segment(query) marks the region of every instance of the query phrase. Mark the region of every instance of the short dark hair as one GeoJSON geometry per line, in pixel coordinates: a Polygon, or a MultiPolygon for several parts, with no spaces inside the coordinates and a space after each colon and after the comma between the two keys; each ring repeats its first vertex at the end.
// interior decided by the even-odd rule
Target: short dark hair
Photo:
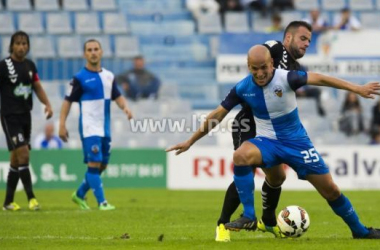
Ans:
{"type": "Polygon", "coordinates": [[[289,23],[285,29],[283,38],[285,38],[286,34],[289,32],[293,32],[300,27],[304,27],[310,31],[311,33],[312,31],[312,26],[308,23],[304,21],[293,21],[289,23]]]}
{"type": "Polygon", "coordinates": [[[100,42],[98,40],[94,39],[88,39],[84,44],[83,48],[83,52],[85,52],[86,48],[86,45],[91,42],[95,42],[98,43],[99,47],[102,48],[100,42]]]}
{"type": "Polygon", "coordinates": [[[30,46],[30,42],[29,35],[25,32],[20,30],[20,31],[15,32],[11,37],[9,48],[8,50],[11,55],[13,51],[12,48],[13,44],[15,43],[15,39],[18,37],[25,37],[27,41],[28,47],[28,51],[29,53],[30,46]]]}

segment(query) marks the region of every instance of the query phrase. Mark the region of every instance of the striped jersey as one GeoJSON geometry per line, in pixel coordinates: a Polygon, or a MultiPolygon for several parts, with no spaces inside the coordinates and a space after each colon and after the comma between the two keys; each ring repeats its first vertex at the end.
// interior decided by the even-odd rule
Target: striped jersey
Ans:
{"type": "Polygon", "coordinates": [[[115,83],[115,78],[113,73],[103,68],[100,72],[91,71],[84,67],[84,68],[77,73],[70,82],[72,88],[70,94],[66,96],[65,100],[72,102],[79,102],[80,108],[79,127],[79,131],[82,139],[93,136],[106,137],[111,137],[110,120],[110,109],[111,101],[117,98],[121,95],[115,83]]]}
{"type": "Polygon", "coordinates": [[[302,125],[299,118],[295,92],[298,88],[305,85],[307,81],[307,73],[304,71],[289,71],[281,69],[275,69],[273,73],[273,77],[266,86],[260,86],[255,83],[251,74],[234,86],[221,104],[226,110],[230,110],[237,105],[243,103],[247,103],[253,112],[256,128],[257,136],[265,137],[270,139],[279,140],[291,140],[303,138],[308,138],[306,131],[302,125]]]}

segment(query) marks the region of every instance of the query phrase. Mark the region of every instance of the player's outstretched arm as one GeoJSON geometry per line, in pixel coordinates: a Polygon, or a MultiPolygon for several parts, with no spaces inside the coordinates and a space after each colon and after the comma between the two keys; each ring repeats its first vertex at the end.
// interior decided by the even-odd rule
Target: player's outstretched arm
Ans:
{"type": "Polygon", "coordinates": [[[44,90],[40,82],[41,81],[36,81],[33,83],[34,89],[34,90],[40,102],[44,104],[45,105],[45,109],[46,119],[50,119],[53,115],[53,113],[51,105],[45,91],[44,90]]]}
{"type": "Polygon", "coordinates": [[[71,106],[71,102],[67,100],[64,100],[64,101],[61,108],[59,126],[59,137],[65,142],[67,142],[69,137],[68,132],[66,128],[66,120],[70,110],[71,106]]]}
{"type": "Polygon", "coordinates": [[[129,120],[133,118],[133,115],[130,109],[128,108],[127,101],[124,97],[120,95],[119,97],[115,99],[115,101],[118,106],[127,116],[129,120]]]}
{"type": "Polygon", "coordinates": [[[354,92],[365,98],[369,98],[373,99],[375,95],[380,95],[380,82],[370,82],[364,85],[358,85],[348,81],[341,79],[321,74],[310,72],[308,72],[307,84],[311,85],[322,86],[327,86],[339,89],[342,89],[354,92]]]}
{"type": "Polygon", "coordinates": [[[223,106],[219,106],[209,114],[201,125],[199,129],[192,135],[190,139],[184,142],[178,144],[167,149],[166,148],[166,152],[172,151],[176,151],[176,155],[178,155],[188,150],[196,141],[200,139],[204,136],[220,123],[229,112],[230,111],[226,110],[223,106]]]}

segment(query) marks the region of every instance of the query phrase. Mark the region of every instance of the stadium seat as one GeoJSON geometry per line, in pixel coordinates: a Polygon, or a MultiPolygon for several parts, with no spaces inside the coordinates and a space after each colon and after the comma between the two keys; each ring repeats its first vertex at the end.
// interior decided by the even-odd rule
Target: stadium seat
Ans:
{"type": "Polygon", "coordinates": [[[71,34],[73,31],[72,27],[70,23],[70,18],[69,13],[65,12],[59,12],[55,13],[47,13],[46,20],[47,18],[46,25],[47,33],[52,34],[71,34]]]}
{"type": "Polygon", "coordinates": [[[90,39],[94,39],[100,42],[103,52],[103,57],[108,58],[113,56],[110,40],[108,35],[98,35],[96,36],[86,36],[84,41],[83,42],[83,43],[88,40],[90,39]]]}
{"type": "Polygon", "coordinates": [[[58,56],[64,58],[81,58],[83,54],[82,45],[81,40],[79,36],[60,36],[62,37],[58,37],[58,56]]]}
{"type": "Polygon", "coordinates": [[[377,10],[380,10],[380,0],[376,0],[376,2],[375,2],[377,10]]]}
{"type": "Polygon", "coordinates": [[[33,36],[35,37],[31,37],[31,55],[35,58],[54,58],[56,55],[54,48],[53,42],[51,37],[47,36],[33,36]]]}
{"type": "Polygon", "coordinates": [[[20,12],[18,15],[18,29],[24,31],[29,34],[40,34],[44,32],[44,28],[42,24],[42,17],[41,13],[37,12],[24,13],[20,12]]]}
{"type": "Polygon", "coordinates": [[[374,9],[373,2],[372,0],[349,0],[349,7],[353,10],[355,11],[356,10],[360,11],[365,10],[372,10],[374,9]]]}
{"type": "Polygon", "coordinates": [[[282,24],[285,28],[290,22],[298,20],[302,20],[303,16],[303,13],[298,11],[284,11],[280,13],[280,14],[282,18],[282,24]]]}
{"type": "Polygon", "coordinates": [[[210,53],[210,54],[212,58],[216,58],[218,54],[219,50],[219,42],[220,44],[219,36],[211,36],[209,41],[210,53]]]}
{"type": "Polygon", "coordinates": [[[294,0],[294,3],[295,9],[300,10],[308,11],[313,9],[317,9],[319,8],[319,4],[318,0],[294,0]]]}
{"type": "Polygon", "coordinates": [[[226,13],[225,14],[225,30],[226,32],[239,33],[249,32],[249,29],[247,15],[245,12],[228,12],[226,13]]]}
{"type": "Polygon", "coordinates": [[[34,6],[35,10],[42,11],[54,11],[59,10],[58,0],[34,0],[34,6]]]}
{"type": "Polygon", "coordinates": [[[222,31],[222,26],[220,14],[202,14],[203,15],[200,15],[198,21],[197,19],[198,27],[198,32],[202,34],[220,34],[222,31]]]}
{"type": "Polygon", "coordinates": [[[380,18],[380,13],[378,12],[361,12],[360,14],[360,18],[362,27],[368,29],[380,29],[380,22],[379,24],[380,18]]]}
{"type": "Polygon", "coordinates": [[[96,34],[100,33],[100,29],[99,20],[98,14],[94,12],[89,12],[91,13],[76,13],[75,16],[75,29],[76,33],[81,34],[96,34]]]}
{"type": "Polygon", "coordinates": [[[93,10],[102,11],[106,11],[115,10],[117,9],[117,5],[115,0],[106,0],[108,1],[100,0],[91,0],[91,6],[93,10]]]}
{"type": "Polygon", "coordinates": [[[9,47],[11,38],[8,36],[2,36],[1,41],[1,58],[5,58],[5,57],[9,56],[9,47]]]}
{"type": "Polygon", "coordinates": [[[31,10],[31,5],[30,0],[10,0],[12,1],[7,1],[7,10],[14,11],[27,11],[31,10]]]}
{"type": "Polygon", "coordinates": [[[271,26],[271,21],[269,17],[262,17],[260,13],[258,12],[253,12],[251,14],[251,18],[252,24],[251,26],[253,31],[258,32],[265,32],[266,28],[270,26],[271,26]]]}
{"type": "Polygon", "coordinates": [[[4,13],[0,13],[0,24],[1,22],[0,29],[0,34],[10,34],[14,33],[15,29],[15,26],[13,16],[11,13],[6,13],[2,12],[4,13]]]}
{"type": "Polygon", "coordinates": [[[192,35],[194,34],[195,26],[193,21],[185,20],[180,21],[163,21],[158,23],[150,21],[141,21],[137,22],[137,21],[133,22],[131,21],[129,22],[132,33],[138,35],[176,35],[181,36],[192,35]]]}
{"type": "Polygon", "coordinates": [[[331,11],[336,10],[340,10],[347,6],[345,0],[333,0],[335,1],[329,0],[321,0],[321,6],[322,10],[327,10],[331,11]]]}
{"type": "Polygon", "coordinates": [[[89,9],[87,2],[87,0],[63,0],[63,9],[69,11],[84,11],[89,9]]]}
{"type": "Polygon", "coordinates": [[[104,33],[111,34],[126,34],[128,31],[127,21],[125,15],[121,13],[104,13],[103,16],[103,27],[104,33]]]}
{"type": "Polygon", "coordinates": [[[116,36],[115,39],[115,56],[118,57],[127,58],[131,58],[140,54],[138,37],[137,38],[133,36],[116,36]]]}

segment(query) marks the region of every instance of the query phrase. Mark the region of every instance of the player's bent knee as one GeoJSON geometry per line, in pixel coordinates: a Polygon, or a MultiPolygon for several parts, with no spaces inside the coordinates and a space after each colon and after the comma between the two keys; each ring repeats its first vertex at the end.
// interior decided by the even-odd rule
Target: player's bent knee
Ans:
{"type": "Polygon", "coordinates": [[[242,150],[238,150],[234,152],[233,159],[235,165],[239,166],[243,166],[252,165],[249,162],[249,157],[246,153],[241,151],[242,150]]]}

